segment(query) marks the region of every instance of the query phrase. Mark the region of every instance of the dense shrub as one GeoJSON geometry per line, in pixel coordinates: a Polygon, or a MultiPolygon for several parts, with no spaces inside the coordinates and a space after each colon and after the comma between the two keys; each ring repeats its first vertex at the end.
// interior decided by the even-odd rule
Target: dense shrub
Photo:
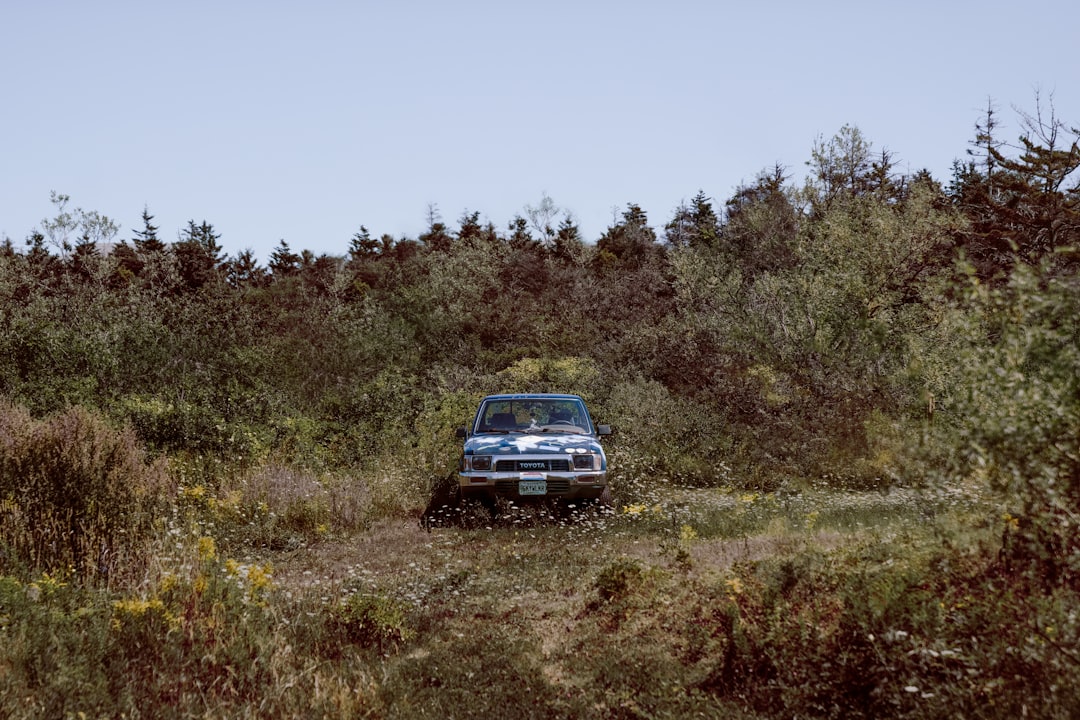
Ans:
{"type": "Polygon", "coordinates": [[[1013,584],[1000,575],[992,546],[961,556],[939,549],[939,541],[907,535],[855,546],[830,554],[808,553],[743,565],[719,586],[709,590],[717,603],[708,620],[714,645],[699,687],[722,697],[741,700],[767,716],[780,716],[795,710],[809,717],[1016,717],[1025,713],[1046,718],[1069,717],[1080,700],[1075,690],[1080,676],[1071,648],[1076,640],[1076,624],[1069,609],[1078,599],[1073,591],[1057,591],[1047,596],[1031,587],[1013,584]]]}
{"type": "Polygon", "coordinates": [[[1006,550],[1011,559],[1051,586],[1061,583],[1080,588],[1080,522],[1075,511],[1080,504],[1080,455],[1076,446],[1080,433],[1080,277],[1056,273],[1048,262],[1041,267],[1017,266],[1007,283],[993,288],[977,281],[972,270],[962,326],[969,342],[958,364],[957,390],[954,397],[955,429],[959,461],[944,471],[974,475],[986,481],[1001,497],[1006,550]]]}
{"type": "Polygon", "coordinates": [[[117,430],[100,416],[77,406],[39,421],[17,407],[0,405],[0,540],[6,552],[0,556],[7,570],[17,567],[63,573],[73,569],[80,576],[106,578],[125,561],[142,553],[142,544],[154,529],[156,512],[167,498],[168,482],[163,462],[148,463],[130,428],[117,430]]]}
{"type": "Polygon", "coordinates": [[[408,624],[408,608],[405,604],[386,597],[357,594],[352,594],[336,608],[335,617],[343,636],[350,642],[384,651],[396,648],[413,637],[416,633],[408,624]]]}

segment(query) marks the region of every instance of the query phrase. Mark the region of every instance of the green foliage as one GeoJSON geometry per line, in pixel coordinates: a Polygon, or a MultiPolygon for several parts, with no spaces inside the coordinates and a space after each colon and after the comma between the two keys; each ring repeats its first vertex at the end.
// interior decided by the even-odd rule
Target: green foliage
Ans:
{"type": "Polygon", "coordinates": [[[1067,717],[1076,698],[1071,684],[1061,680],[1077,673],[1064,649],[1076,628],[1063,615],[1073,593],[1041,599],[1011,589],[1003,593],[992,567],[992,553],[959,557],[938,552],[939,540],[907,535],[855,546],[829,555],[813,554],[775,559],[741,567],[718,588],[730,604],[713,616],[720,641],[701,687],[728,697],[741,699],[769,717],[794,707],[813,717],[923,717],[970,716],[1008,717],[1026,710],[1044,717],[1067,717]],[[1038,620],[1026,615],[1032,602],[1039,607],[1038,620]],[[1049,632],[1041,623],[1062,623],[1049,632]]]}
{"type": "Polygon", "coordinates": [[[969,343],[958,361],[954,425],[961,453],[952,471],[972,475],[986,481],[999,495],[1005,515],[1006,553],[1051,586],[1063,583],[1075,587],[1080,583],[1080,534],[1075,509],[1080,501],[1080,456],[1077,451],[1080,423],[1080,289],[1076,275],[1055,273],[1048,262],[1041,267],[1017,266],[1007,284],[991,288],[970,275],[964,326],[969,343]]]}
{"type": "Polygon", "coordinates": [[[212,225],[189,223],[178,245],[161,244],[147,209],[133,243],[105,253],[116,224],[55,194],[57,213],[20,251],[0,250],[0,537],[0,692],[12,717],[133,716],[157,707],[182,716],[421,716],[462,714],[533,716],[1071,717],[1077,708],[1080,463],[1080,353],[1075,132],[1038,113],[1025,117],[1021,155],[1007,158],[989,116],[977,140],[986,164],[960,167],[947,195],[927,172],[906,177],[852,125],[813,146],[808,183],[795,189],[779,166],[736,191],[719,216],[703,191],[675,212],[660,243],[643,209],[632,204],[593,246],[547,197],[499,231],[466,210],[455,234],[431,208],[427,230],[418,240],[356,233],[345,259],[279,245],[265,270],[250,253],[224,258],[212,225]],[[606,439],[617,506],[554,514],[545,507],[478,513],[422,543],[401,534],[445,479],[461,448],[452,431],[468,421],[481,395],[497,391],[578,392],[617,434],[606,439]],[[339,551],[355,534],[397,530],[377,555],[385,574],[346,598],[333,584],[276,593],[264,558],[339,551]],[[638,557],[654,548],[674,572],[652,570],[638,557]],[[952,270],[957,246],[974,262],[952,270]]]}
{"type": "Polygon", "coordinates": [[[615,385],[603,406],[604,419],[618,430],[610,445],[612,468],[621,476],[649,476],[695,486],[727,486],[731,480],[729,470],[723,459],[728,456],[730,434],[723,416],[717,416],[705,402],[673,396],[660,382],[639,379],[615,385]]]}
{"type": "Polygon", "coordinates": [[[353,594],[338,606],[336,613],[336,619],[348,641],[381,651],[393,649],[409,641],[416,634],[409,625],[408,608],[403,604],[387,597],[353,594]]]}
{"type": "Polygon", "coordinates": [[[80,710],[88,716],[109,716],[115,709],[103,669],[111,647],[108,629],[108,613],[101,604],[94,602],[94,594],[86,589],[48,574],[41,574],[25,584],[10,576],[0,576],[0,632],[4,639],[2,652],[4,672],[0,674],[0,695],[5,715],[12,718],[55,717],[75,716],[80,710]]]}
{"type": "Polygon", "coordinates": [[[626,558],[619,558],[603,568],[597,577],[594,586],[600,600],[606,603],[623,601],[642,587],[646,578],[646,572],[640,563],[635,560],[626,558]]]}
{"type": "Polygon", "coordinates": [[[121,401],[114,410],[129,422],[141,441],[158,450],[176,452],[210,453],[232,460],[256,461],[266,456],[265,441],[260,440],[253,431],[237,423],[229,423],[205,405],[181,401],[173,403],[164,401],[159,397],[145,397],[129,396],[121,401]]]}
{"type": "Polygon", "coordinates": [[[23,409],[0,405],[0,543],[5,549],[6,573],[17,567],[54,572],[73,571],[88,578],[104,577],[137,559],[144,559],[142,544],[156,527],[155,514],[161,507],[169,486],[162,463],[148,464],[130,429],[117,430],[99,416],[78,406],[40,421],[33,420],[23,409]]]}
{"type": "Polygon", "coordinates": [[[417,440],[413,456],[404,464],[421,476],[442,477],[456,468],[461,451],[460,442],[455,436],[455,430],[470,423],[483,394],[478,392],[458,391],[427,398],[424,406],[416,419],[417,440]]]}
{"type": "Polygon", "coordinates": [[[583,716],[581,707],[572,701],[558,695],[544,674],[536,644],[479,625],[464,636],[436,644],[423,654],[417,654],[396,665],[380,695],[393,716],[404,718],[438,716],[541,718],[583,716]]]}
{"type": "Polygon", "coordinates": [[[498,387],[504,392],[571,392],[579,395],[589,401],[600,385],[600,371],[595,361],[588,357],[564,357],[560,358],[522,358],[497,373],[498,387]]]}

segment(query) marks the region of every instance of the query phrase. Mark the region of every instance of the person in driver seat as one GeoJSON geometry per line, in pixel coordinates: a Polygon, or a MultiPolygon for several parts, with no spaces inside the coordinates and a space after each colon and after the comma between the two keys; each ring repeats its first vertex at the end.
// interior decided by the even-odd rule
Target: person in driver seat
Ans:
{"type": "Polygon", "coordinates": [[[550,413],[549,420],[549,424],[558,422],[569,423],[573,423],[573,421],[570,412],[564,409],[555,409],[550,413]]]}

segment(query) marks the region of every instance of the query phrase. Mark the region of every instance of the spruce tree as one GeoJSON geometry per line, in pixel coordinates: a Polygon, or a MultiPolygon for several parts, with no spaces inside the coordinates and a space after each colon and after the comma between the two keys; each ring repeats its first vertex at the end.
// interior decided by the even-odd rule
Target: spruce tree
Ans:
{"type": "Polygon", "coordinates": [[[165,248],[165,244],[157,237],[158,227],[152,224],[153,216],[149,214],[148,207],[146,205],[142,213],[143,230],[135,230],[133,241],[136,251],[142,254],[161,253],[165,248]]]}

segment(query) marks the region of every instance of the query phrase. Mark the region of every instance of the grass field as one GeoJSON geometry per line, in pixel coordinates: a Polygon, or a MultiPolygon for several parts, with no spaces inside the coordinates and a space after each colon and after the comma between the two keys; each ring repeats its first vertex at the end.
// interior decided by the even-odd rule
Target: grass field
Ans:
{"type": "Polygon", "coordinates": [[[294,488],[263,501],[245,501],[235,487],[186,486],[151,542],[140,575],[86,584],[62,573],[4,577],[0,585],[0,694],[6,717],[619,717],[1009,717],[1025,712],[1066,718],[1077,691],[1061,679],[1076,675],[1066,648],[1053,653],[1054,637],[1069,638],[1077,623],[1065,596],[1040,599],[1042,619],[1058,613],[1062,624],[1039,634],[1024,624],[1028,600],[1011,596],[996,578],[997,517],[971,487],[932,494],[907,490],[864,494],[820,490],[762,493],[678,489],[662,483],[625,482],[612,508],[505,507],[498,519],[475,511],[425,530],[414,513],[337,522],[324,508],[348,486],[292,476],[275,480],[294,488]]]}

